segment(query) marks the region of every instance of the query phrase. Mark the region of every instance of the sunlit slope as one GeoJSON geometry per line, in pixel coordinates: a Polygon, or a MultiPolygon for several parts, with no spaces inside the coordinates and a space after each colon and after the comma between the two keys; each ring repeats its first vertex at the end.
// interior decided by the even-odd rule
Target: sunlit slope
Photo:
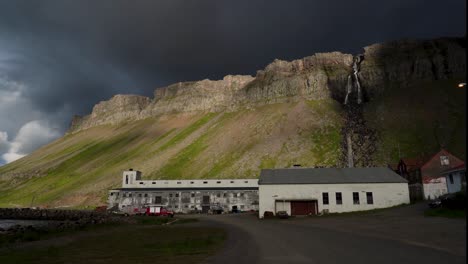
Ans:
{"type": "Polygon", "coordinates": [[[307,166],[335,166],[340,156],[340,131],[342,123],[339,106],[334,100],[322,100],[275,104],[229,113],[172,114],[111,126],[100,126],[66,136],[44,147],[24,158],[0,168],[0,206],[28,206],[32,205],[63,206],[79,206],[104,204],[108,188],[120,187],[122,170],[130,168],[141,170],[146,178],[165,179],[212,178],[234,178],[257,177],[261,168],[286,167],[297,163],[307,166]]]}

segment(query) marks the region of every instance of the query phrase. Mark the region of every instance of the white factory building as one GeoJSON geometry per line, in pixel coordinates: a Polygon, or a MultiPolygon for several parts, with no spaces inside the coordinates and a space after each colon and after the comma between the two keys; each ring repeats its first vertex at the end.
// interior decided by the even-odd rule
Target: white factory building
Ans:
{"type": "Polygon", "coordinates": [[[275,169],[265,169],[261,171],[259,182],[259,217],[263,218],[266,211],[275,214],[279,211],[285,211],[290,215],[311,215],[323,213],[337,213],[368,210],[395,206],[410,203],[408,185],[405,179],[388,168],[299,168],[275,169]]]}
{"type": "Polygon", "coordinates": [[[254,211],[258,210],[258,179],[214,179],[180,180],[141,180],[142,172],[131,169],[123,172],[122,183],[122,187],[110,190],[108,198],[108,208],[117,209],[123,211],[133,208],[140,208],[152,205],[164,206],[177,213],[205,212],[209,212],[210,210],[222,208],[223,212],[242,211],[254,211]]]}

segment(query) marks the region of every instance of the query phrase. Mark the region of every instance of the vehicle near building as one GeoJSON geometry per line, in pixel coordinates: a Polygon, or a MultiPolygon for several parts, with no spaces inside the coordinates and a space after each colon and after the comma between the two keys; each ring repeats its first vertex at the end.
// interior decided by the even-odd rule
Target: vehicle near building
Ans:
{"type": "Polygon", "coordinates": [[[174,217],[174,212],[165,208],[166,207],[158,206],[150,206],[146,207],[145,215],[150,216],[159,216],[174,217]]]}

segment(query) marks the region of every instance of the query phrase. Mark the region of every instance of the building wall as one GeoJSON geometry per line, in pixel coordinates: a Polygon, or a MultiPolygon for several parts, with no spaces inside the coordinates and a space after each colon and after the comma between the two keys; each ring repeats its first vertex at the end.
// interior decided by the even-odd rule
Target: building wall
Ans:
{"type": "Polygon", "coordinates": [[[197,210],[202,211],[204,205],[212,208],[216,206],[222,207],[225,212],[231,211],[235,205],[240,211],[258,210],[258,190],[232,189],[234,190],[189,190],[185,189],[175,190],[146,190],[143,188],[140,190],[111,190],[109,193],[108,208],[116,207],[122,211],[129,210],[129,208],[141,208],[147,205],[162,205],[172,210],[177,213],[189,213],[197,210]],[[203,196],[209,196],[209,202],[204,201],[203,196]],[[160,197],[161,202],[157,203],[157,197],[160,197]]]}
{"type": "Polygon", "coordinates": [[[449,175],[446,175],[446,184],[447,182],[448,193],[453,193],[458,192],[462,190],[462,180],[464,176],[464,172],[458,171],[459,172],[454,172],[449,174],[449,175]],[[452,178],[453,182],[450,179],[450,174],[452,178]]]}
{"type": "Polygon", "coordinates": [[[447,185],[445,177],[439,177],[435,178],[432,178],[428,180],[423,183],[423,194],[425,199],[428,200],[434,199],[438,197],[447,193],[447,185]]]}
{"type": "Polygon", "coordinates": [[[259,217],[262,218],[265,211],[269,211],[274,212],[284,210],[291,214],[289,200],[317,200],[318,212],[322,212],[325,208],[331,213],[337,213],[367,210],[390,207],[402,204],[408,204],[410,201],[408,187],[408,183],[365,183],[363,184],[293,184],[259,185],[259,217]],[[322,192],[327,192],[329,196],[329,205],[323,205],[322,192]],[[353,204],[353,192],[359,192],[360,204],[353,204]],[[367,204],[366,192],[373,192],[373,204],[367,204]],[[336,203],[336,192],[342,192],[342,205],[336,203]]]}

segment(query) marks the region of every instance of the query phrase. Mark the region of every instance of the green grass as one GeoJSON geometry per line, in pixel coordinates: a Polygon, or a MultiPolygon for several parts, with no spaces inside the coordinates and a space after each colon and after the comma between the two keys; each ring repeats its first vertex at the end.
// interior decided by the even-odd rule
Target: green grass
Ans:
{"type": "Polygon", "coordinates": [[[425,217],[426,216],[435,217],[457,218],[466,218],[466,211],[464,210],[455,210],[444,208],[435,208],[433,209],[429,209],[424,212],[425,217]]]}
{"type": "Polygon", "coordinates": [[[179,143],[191,134],[200,128],[209,121],[216,116],[216,113],[209,113],[199,119],[189,126],[185,128],[179,133],[177,134],[169,140],[158,149],[158,152],[162,152],[170,147],[175,145],[179,143]]]}
{"type": "Polygon", "coordinates": [[[32,247],[25,246],[21,248],[4,251],[0,255],[0,263],[131,263],[199,263],[220,248],[226,236],[225,231],[219,228],[201,227],[167,226],[141,224],[124,225],[100,227],[73,233],[67,233],[65,241],[63,236],[55,236],[50,243],[44,242],[32,247]]]}

